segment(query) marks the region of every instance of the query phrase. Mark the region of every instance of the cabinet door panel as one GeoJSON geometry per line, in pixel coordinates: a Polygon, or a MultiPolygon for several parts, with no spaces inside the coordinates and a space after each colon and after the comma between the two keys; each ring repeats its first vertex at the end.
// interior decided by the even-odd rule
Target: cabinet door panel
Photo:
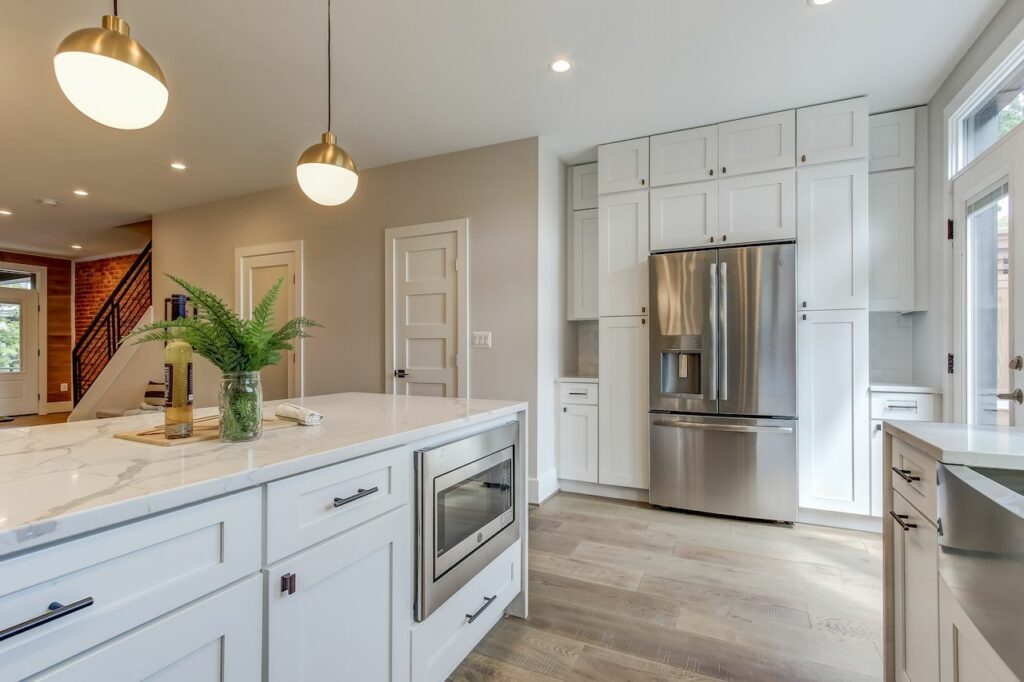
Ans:
{"type": "Polygon", "coordinates": [[[938,582],[938,544],[936,528],[898,493],[893,492],[893,510],[908,525],[915,525],[906,531],[892,517],[884,521],[893,524],[893,558],[895,666],[897,682],[924,682],[939,679],[938,582]]]}
{"type": "Polygon", "coordinates": [[[681,131],[650,137],[651,186],[654,187],[706,180],[717,176],[718,156],[718,126],[708,126],[701,128],[681,131]]]}
{"type": "Polygon", "coordinates": [[[871,116],[869,122],[869,171],[874,172],[914,167],[916,160],[916,109],[908,109],[871,116]]]}
{"type": "Polygon", "coordinates": [[[792,110],[719,124],[719,169],[723,177],[781,169],[792,168],[795,164],[795,116],[792,110]]]}
{"type": "Polygon", "coordinates": [[[668,250],[713,244],[718,236],[719,187],[716,181],[666,187],[652,190],[650,194],[651,207],[650,214],[650,247],[651,251],[668,250]]]}
{"type": "Polygon", "coordinates": [[[882,470],[883,462],[883,445],[884,439],[883,422],[879,420],[871,420],[870,443],[871,467],[870,471],[871,483],[871,516],[880,517],[883,512],[883,487],[887,482],[889,478],[882,470]]]}
{"type": "Polygon", "coordinates": [[[570,237],[570,261],[569,265],[570,281],[569,291],[570,295],[569,319],[576,320],[596,319],[599,313],[598,300],[599,228],[598,210],[574,211],[570,237]]]}
{"type": "Polygon", "coordinates": [[[646,317],[621,317],[600,319],[599,368],[601,392],[599,407],[599,479],[600,484],[640,488],[649,487],[648,426],[647,414],[649,375],[649,343],[646,317]]]}
{"type": "Polygon", "coordinates": [[[944,580],[939,577],[939,649],[941,682],[1019,682],[1019,678],[1013,673],[980,632],[960,605],[944,580]]]}
{"type": "Polygon", "coordinates": [[[800,507],[866,515],[870,513],[870,456],[868,438],[868,312],[859,311],[820,311],[801,314],[798,324],[799,439],[800,463],[800,507]]]}
{"type": "Polygon", "coordinates": [[[559,478],[597,483],[598,479],[598,405],[563,405],[559,414],[559,478]]]}
{"type": "Polygon", "coordinates": [[[646,137],[598,146],[598,194],[605,194],[646,188],[649,170],[649,139],[646,137]]]}
{"type": "Polygon", "coordinates": [[[869,130],[867,101],[864,97],[810,107],[797,110],[797,161],[800,166],[835,162],[866,157],[868,153],[868,136],[869,130]]]}
{"type": "Polygon", "coordinates": [[[593,163],[572,167],[573,210],[596,209],[598,194],[598,163],[593,163]]]}
{"type": "Polygon", "coordinates": [[[598,271],[600,316],[629,316],[646,314],[648,303],[648,277],[647,264],[649,253],[649,193],[645,190],[600,197],[599,207],[599,262],[598,271]]]}
{"type": "Polygon", "coordinates": [[[870,211],[869,226],[870,270],[870,299],[869,306],[872,311],[910,311],[915,309],[915,190],[916,172],[912,169],[870,174],[869,197],[870,211]]]}
{"type": "Polygon", "coordinates": [[[719,240],[728,244],[793,239],[796,235],[796,190],[795,171],[786,170],[725,179],[719,181],[719,240]]]}
{"type": "Polygon", "coordinates": [[[861,160],[800,169],[798,176],[797,207],[798,263],[798,296],[801,308],[812,310],[866,309],[868,305],[868,190],[867,160],[861,160]]]}

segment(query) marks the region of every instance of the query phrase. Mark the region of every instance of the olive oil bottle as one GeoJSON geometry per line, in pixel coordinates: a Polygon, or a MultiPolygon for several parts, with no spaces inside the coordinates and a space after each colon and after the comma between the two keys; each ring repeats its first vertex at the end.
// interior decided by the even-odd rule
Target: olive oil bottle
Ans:
{"type": "MultiPolygon", "coordinates": [[[[189,343],[180,339],[168,341],[165,347],[165,421],[164,434],[167,439],[177,439],[190,437],[193,433],[193,376],[192,349],[189,343]]],[[[188,297],[181,294],[174,294],[171,298],[171,309],[170,314],[172,320],[187,316],[188,297]]]]}

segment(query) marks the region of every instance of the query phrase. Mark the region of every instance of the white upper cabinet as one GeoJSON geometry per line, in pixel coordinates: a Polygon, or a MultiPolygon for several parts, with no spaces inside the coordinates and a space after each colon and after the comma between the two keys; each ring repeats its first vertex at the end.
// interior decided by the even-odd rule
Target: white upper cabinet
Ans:
{"type": "Polygon", "coordinates": [[[793,110],[728,122],[718,125],[719,171],[723,177],[780,169],[791,168],[795,165],[795,120],[793,110]]]}
{"type": "Polygon", "coordinates": [[[599,371],[601,396],[599,401],[598,480],[601,484],[646,489],[649,485],[648,435],[649,431],[647,407],[649,396],[649,359],[648,318],[643,316],[602,318],[599,323],[599,371]]]}
{"type": "Polygon", "coordinates": [[[640,189],[648,186],[649,160],[649,138],[645,137],[598,146],[598,194],[606,194],[640,189]]]}
{"type": "Polygon", "coordinates": [[[798,305],[804,310],[864,309],[868,308],[868,182],[867,159],[801,168],[797,180],[798,305]]]}
{"type": "Polygon", "coordinates": [[[718,183],[719,201],[718,219],[719,223],[719,241],[727,244],[789,239],[796,237],[795,200],[795,171],[791,169],[732,178],[724,178],[718,183]]]}
{"type": "Polygon", "coordinates": [[[598,163],[573,166],[571,170],[572,194],[572,210],[596,209],[598,204],[598,163]]]}
{"type": "Polygon", "coordinates": [[[599,313],[598,300],[599,225],[598,209],[573,212],[573,222],[570,229],[569,240],[569,256],[568,319],[573,320],[597,319],[599,313]]]}
{"type": "Polygon", "coordinates": [[[708,126],[700,128],[658,135],[650,138],[650,185],[654,187],[701,181],[716,177],[718,164],[718,126],[708,126]]]}
{"type": "Polygon", "coordinates": [[[871,174],[869,182],[870,209],[869,214],[870,276],[870,295],[869,308],[873,311],[907,312],[915,309],[915,194],[916,174],[914,169],[905,169],[871,174]]]}
{"type": "Polygon", "coordinates": [[[719,183],[714,181],[657,188],[650,192],[650,251],[669,250],[713,244],[718,240],[719,183]]]}
{"type": "Polygon", "coordinates": [[[870,116],[869,171],[874,172],[914,167],[916,160],[916,133],[915,129],[916,109],[909,109],[870,116]]]}
{"type": "Polygon", "coordinates": [[[797,110],[797,153],[798,165],[820,164],[862,158],[868,156],[868,111],[866,98],[856,98],[797,110]]]}
{"type": "Polygon", "coordinates": [[[647,190],[611,195],[601,195],[599,202],[599,254],[598,267],[599,313],[600,317],[647,315],[648,301],[649,211],[649,194],[647,190]]]}

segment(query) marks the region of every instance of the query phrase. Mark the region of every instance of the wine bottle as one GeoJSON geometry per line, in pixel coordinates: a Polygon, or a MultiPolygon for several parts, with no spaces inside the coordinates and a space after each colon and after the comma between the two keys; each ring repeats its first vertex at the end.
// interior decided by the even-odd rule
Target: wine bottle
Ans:
{"type": "MultiPolygon", "coordinates": [[[[192,349],[189,343],[180,338],[167,342],[165,349],[165,419],[164,434],[167,439],[177,439],[190,437],[193,433],[193,378],[192,349]]],[[[188,297],[179,293],[171,296],[171,321],[187,316],[188,297]]]]}

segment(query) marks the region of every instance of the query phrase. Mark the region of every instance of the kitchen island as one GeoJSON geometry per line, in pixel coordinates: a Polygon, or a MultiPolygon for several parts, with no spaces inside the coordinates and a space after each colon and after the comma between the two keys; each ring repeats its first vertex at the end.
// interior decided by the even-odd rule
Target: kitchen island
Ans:
{"type": "MultiPolygon", "coordinates": [[[[442,680],[504,612],[526,617],[526,403],[364,394],[341,394],[292,400],[326,415],[322,425],[268,429],[258,442],[233,444],[211,441],[163,448],[114,438],[112,434],[160,425],[161,414],[0,431],[0,679],[138,679],[155,675],[244,681],[325,679],[341,667],[360,680],[442,680]],[[519,444],[513,460],[514,516],[520,539],[422,622],[413,620],[416,504],[415,453],[510,423],[517,422],[519,444]],[[489,607],[468,622],[482,603],[489,607]]],[[[197,410],[197,419],[217,411],[197,410]]]]}

